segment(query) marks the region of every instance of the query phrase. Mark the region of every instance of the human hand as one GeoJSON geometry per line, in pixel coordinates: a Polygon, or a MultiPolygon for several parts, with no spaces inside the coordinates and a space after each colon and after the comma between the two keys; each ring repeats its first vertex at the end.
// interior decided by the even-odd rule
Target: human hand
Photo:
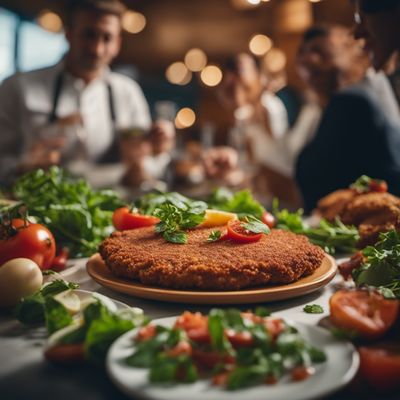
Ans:
{"type": "Polygon", "coordinates": [[[157,120],[152,126],[149,133],[150,139],[151,145],[152,143],[153,152],[155,155],[166,152],[170,152],[174,148],[176,135],[175,128],[172,122],[167,120],[157,120]]]}
{"type": "Polygon", "coordinates": [[[207,176],[214,178],[222,178],[228,174],[233,170],[237,168],[238,162],[238,154],[235,149],[227,146],[221,146],[217,147],[214,147],[206,151],[203,155],[203,161],[205,169],[207,176]]]}

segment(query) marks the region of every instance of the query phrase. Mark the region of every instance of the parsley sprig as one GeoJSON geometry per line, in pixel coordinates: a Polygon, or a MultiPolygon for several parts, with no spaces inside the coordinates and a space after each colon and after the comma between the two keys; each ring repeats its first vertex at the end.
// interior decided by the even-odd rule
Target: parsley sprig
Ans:
{"type": "Polygon", "coordinates": [[[156,226],[154,230],[158,233],[162,234],[165,240],[172,243],[183,244],[187,242],[187,234],[183,231],[193,228],[203,222],[205,217],[205,212],[207,208],[207,204],[201,201],[194,201],[187,198],[176,193],[173,193],[164,195],[164,203],[160,204],[152,213],[161,220],[156,226]]]}
{"type": "Polygon", "coordinates": [[[364,285],[377,288],[386,298],[396,298],[400,299],[400,233],[393,230],[385,233],[381,233],[379,242],[374,246],[369,246],[364,249],[363,253],[365,260],[361,267],[354,270],[352,274],[354,280],[357,286],[362,286],[364,285]]]}

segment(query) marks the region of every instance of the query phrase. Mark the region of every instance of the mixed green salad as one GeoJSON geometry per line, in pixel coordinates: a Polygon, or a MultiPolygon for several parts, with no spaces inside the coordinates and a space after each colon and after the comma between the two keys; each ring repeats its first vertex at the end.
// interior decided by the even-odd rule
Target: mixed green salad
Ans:
{"type": "Polygon", "coordinates": [[[77,180],[58,167],[51,167],[48,171],[38,170],[24,175],[17,180],[12,188],[12,197],[16,200],[25,204],[31,217],[35,218],[37,222],[48,227],[53,234],[59,248],[65,247],[69,249],[70,257],[80,257],[89,256],[96,252],[99,244],[114,230],[111,221],[113,211],[124,203],[112,190],[93,190],[88,183],[81,179],[77,180]]]}
{"type": "Polygon", "coordinates": [[[159,325],[149,325],[140,329],[136,337],[134,351],[126,360],[127,365],[138,368],[145,368],[149,370],[149,380],[154,383],[194,382],[203,377],[213,378],[213,383],[232,390],[263,383],[274,383],[289,373],[294,381],[305,379],[313,373],[315,364],[322,363],[327,360],[326,354],[305,340],[297,329],[282,320],[266,316],[264,309],[260,308],[253,313],[249,312],[243,313],[236,309],[212,309],[207,317],[199,313],[184,312],[176,321],[172,328],[159,325]]]}
{"type": "MultiPolygon", "coordinates": [[[[115,310],[111,309],[104,300],[94,296],[90,296],[84,301],[80,301],[75,291],[79,286],[75,283],[70,283],[61,279],[57,279],[52,282],[44,285],[41,289],[32,295],[24,298],[15,310],[15,314],[19,321],[26,325],[44,325],[51,340],[53,334],[58,336],[49,352],[55,348],[59,349],[66,345],[79,345],[81,350],[81,357],[95,364],[103,364],[108,349],[115,340],[124,333],[136,327],[144,324],[148,321],[141,310],[134,308],[126,308],[115,310]]],[[[63,353],[63,357],[55,360],[61,362],[72,355],[63,353]]]]}

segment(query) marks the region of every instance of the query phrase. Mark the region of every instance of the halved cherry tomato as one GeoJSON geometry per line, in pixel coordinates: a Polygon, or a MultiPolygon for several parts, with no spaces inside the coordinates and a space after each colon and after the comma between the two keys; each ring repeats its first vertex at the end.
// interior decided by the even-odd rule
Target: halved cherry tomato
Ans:
{"type": "Polygon", "coordinates": [[[152,226],[161,221],[154,216],[144,215],[137,213],[132,212],[128,207],[122,207],[115,210],[112,217],[113,224],[116,229],[121,231],[126,230],[144,227],[152,226]]]}
{"type": "Polygon", "coordinates": [[[387,181],[379,180],[374,180],[374,179],[370,181],[369,186],[370,191],[375,192],[384,193],[388,191],[388,186],[386,182],[387,181]]]}
{"type": "Polygon", "coordinates": [[[276,223],[275,217],[272,214],[265,210],[262,215],[261,220],[261,221],[265,224],[271,229],[275,227],[276,223]]]}
{"type": "Polygon", "coordinates": [[[56,249],[55,240],[51,232],[45,227],[39,224],[26,223],[20,219],[13,219],[11,222],[12,227],[16,229],[8,236],[7,231],[8,228],[4,228],[5,236],[0,239],[0,265],[4,264],[5,262],[14,258],[28,258],[37,263],[39,267],[43,270],[49,269],[51,267],[55,254],[56,249]]]}
{"type": "Polygon", "coordinates": [[[364,346],[359,348],[360,360],[360,370],[361,374],[373,388],[382,391],[391,391],[395,389],[400,389],[400,344],[396,343],[390,344],[381,344],[366,347],[364,346]]]}
{"type": "Polygon", "coordinates": [[[361,337],[368,339],[374,339],[383,336],[395,322],[399,313],[399,301],[385,299],[382,295],[377,292],[371,292],[364,290],[340,290],[333,295],[330,299],[330,319],[335,326],[341,328],[356,332],[361,337]]]}
{"type": "Polygon", "coordinates": [[[262,238],[262,233],[254,233],[247,230],[243,227],[243,222],[236,220],[230,220],[227,225],[227,238],[233,241],[240,243],[249,243],[258,241],[262,238]]]}

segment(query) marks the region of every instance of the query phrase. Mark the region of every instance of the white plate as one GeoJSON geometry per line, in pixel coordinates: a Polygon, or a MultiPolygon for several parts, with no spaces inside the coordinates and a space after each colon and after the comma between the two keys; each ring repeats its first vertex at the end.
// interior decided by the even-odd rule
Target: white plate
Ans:
{"type": "MultiPolygon", "coordinates": [[[[301,400],[317,398],[328,394],[344,386],[354,377],[359,365],[359,355],[351,343],[337,340],[327,331],[319,327],[297,323],[290,323],[299,330],[305,339],[314,345],[325,350],[328,359],[325,363],[316,365],[316,373],[306,380],[299,382],[290,382],[288,378],[284,378],[274,385],[261,385],[235,391],[228,391],[211,385],[210,381],[202,380],[192,384],[158,385],[150,384],[148,380],[148,370],[129,367],[124,361],[133,351],[132,341],[137,330],[130,331],[119,338],[111,347],[107,356],[106,365],[109,376],[119,389],[129,396],[136,399],[171,400],[266,400],[285,400],[292,399],[301,400]]],[[[153,323],[171,327],[175,321],[176,316],[153,321],[153,323]]]]}

